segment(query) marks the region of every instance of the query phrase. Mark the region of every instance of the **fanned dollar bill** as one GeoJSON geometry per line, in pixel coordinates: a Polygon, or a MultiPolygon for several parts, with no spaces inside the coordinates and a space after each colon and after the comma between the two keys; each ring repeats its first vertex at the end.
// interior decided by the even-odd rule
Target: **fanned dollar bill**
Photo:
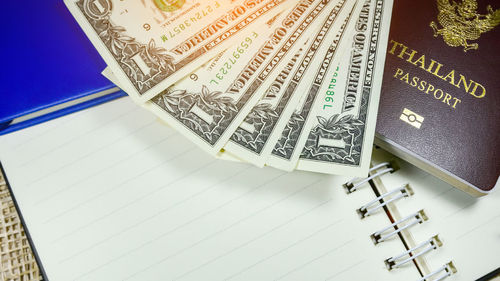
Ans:
{"type": "Polygon", "coordinates": [[[246,29],[255,29],[265,21],[292,4],[292,0],[253,0],[237,1],[231,0],[197,1],[193,0],[177,1],[151,0],[130,1],[114,0],[64,0],[71,12],[120,82],[124,90],[137,102],[145,102],[188,74],[218,53],[234,44],[234,40],[246,29]]]}
{"type": "Polygon", "coordinates": [[[290,117],[286,121],[284,128],[278,135],[276,142],[266,161],[266,165],[289,171],[295,169],[303,146],[299,141],[301,136],[306,134],[304,127],[313,109],[313,105],[316,98],[320,92],[322,87],[330,78],[327,73],[338,64],[338,62],[350,43],[349,37],[360,14],[362,7],[362,3],[357,2],[354,8],[338,30],[327,33],[325,38],[322,43],[320,54],[315,56],[311,65],[314,66],[307,69],[301,77],[303,79],[307,79],[298,84],[299,88],[297,91],[303,93],[300,98],[290,117]]]}
{"type": "Polygon", "coordinates": [[[243,159],[258,166],[263,166],[275,143],[296,105],[303,90],[301,86],[310,84],[304,75],[309,66],[320,61],[314,57],[317,55],[322,57],[326,51],[321,48],[321,44],[326,37],[328,32],[335,32],[341,28],[344,21],[350,13],[355,1],[351,0],[341,0],[328,3],[328,8],[324,10],[323,15],[310,24],[315,27],[307,32],[311,35],[308,40],[289,60],[285,60],[280,69],[274,76],[268,77],[268,86],[263,88],[265,92],[264,96],[256,105],[231,137],[230,141],[226,144],[225,149],[243,159]]]}
{"type": "Polygon", "coordinates": [[[298,164],[297,169],[326,173],[360,176],[366,175],[368,171],[374,137],[379,99],[392,9],[392,0],[372,0],[365,3],[357,22],[354,34],[352,34],[352,44],[349,53],[342,62],[339,69],[332,69],[327,76],[332,77],[337,73],[344,73],[343,77],[330,82],[321,89],[319,98],[315,101],[313,116],[306,122],[305,129],[309,132],[301,137],[306,139],[298,164]]]}
{"type": "Polygon", "coordinates": [[[282,15],[275,21],[276,25],[270,29],[271,35],[267,37],[260,34],[268,32],[268,28],[250,30],[247,36],[241,37],[215,61],[215,65],[211,65],[187,76],[148,102],[145,106],[189,139],[212,155],[216,155],[227,142],[232,134],[264,93],[266,83],[271,83],[267,78],[273,74],[279,66],[291,56],[295,47],[304,35],[310,23],[324,11],[328,8],[328,3],[339,0],[303,0],[297,2],[293,8],[282,15]],[[260,46],[256,50],[253,46],[260,46]]]}
{"type": "Polygon", "coordinates": [[[102,75],[113,83],[120,88],[121,88],[121,84],[119,80],[116,77],[112,71],[110,67],[106,67],[101,73],[102,75]]]}

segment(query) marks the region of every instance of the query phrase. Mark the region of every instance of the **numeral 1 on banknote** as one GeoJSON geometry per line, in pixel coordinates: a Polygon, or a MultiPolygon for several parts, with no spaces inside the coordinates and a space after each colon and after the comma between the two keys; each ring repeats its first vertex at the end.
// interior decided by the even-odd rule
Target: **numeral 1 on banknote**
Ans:
{"type": "Polygon", "coordinates": [[[296,166],[305,141],[302,137],[308,133],[305,127],[307,121],[310,117],[315,101],[319,95],[320,89],[325,82],[329,79],[328,73],[337,64],[344,50],[350,42],[347,36],[353,28],[354,23],[360,10],[360,4],[356,3],[355,9],[351,11],[351,14],[347,17],[339,30],[327,34],[322,49],[321,55],[315,58],[320,60],[314,62],[315,68],[310,68],[307,77],[313,77],[312,82],[305,84],[298,84],[303,87],[299,90],[304,92],[294,111],[288,119],[286,125],[280,135],[270,155],[266,161],[266,164],[281,169],[289,171],[293,170],[296,166]]]}
{"type": "Polygon", "coordinates": [[[342,24],[349,14],[355,1],[341,0],[330,2],[323,15],[310,24],[308,41],[297,52],[294,56],[284,62],[279,72],[273,77],[269,77],[270,82],[263,97],[232,136],[225,149],[243,159],[258,166],[263,166],[269,155],[300,98],[310,84],[309,77],[307,70],[314,67],[320,63],[326,51],[322,43],[332,38],[327,33],[335,33],[342,28],[342,24]]]}
{"type": "Polygon", "coordinates": [[[298,2],[290,9],[280,15],[278,19],[274,20],[271,28],[267,27],[262,30],[256,29],[237,41],[219,57],[210,62],[206,67],[195,73],[197,78],[193,80],[191,74],[153,99],[146,106],[173,127],[211,154],[217,154],[261,97],[274,74],[289,57],[294,54],[295,46],[299,45],[306,32],[310,23],[327,9],[329,3],[338,0],[303,0],[298,2]],[[267,33],[267,36],[258,34],[267,33]]]}
{"type": "Polygon", "coordinates": [[[339,71],[343,74],[323,86],[320,92],[320,96],[314,104],[313,118],[309,119],[304,128],[309,134],[301,136],[305,141],[297,168],[300,169],[326,173],[365,176],[368,171],[375,131],[377,112],[383,73],[392,6],[392,0],[371,0],[364,3],[352,36],[349,54],[340,64],[340,68],[332,70],[327,76],[335,78],[339,71]]]}
{"type": "Polygon", "coordinates": [[[120,81],[123,88],[135,101],[144,102],[150,99],[197,68],[223,50],[231,45],[233,40],[241,35],[243,31],[260,25],[259,20],[265,20],[290,7],[291,0],[273,0],[243,1],[221,0],[201,1],[189,0],[177,1],[155,0],[131,1],[109,0],[64,0],[71,12],[113,72],[120,81]]]}

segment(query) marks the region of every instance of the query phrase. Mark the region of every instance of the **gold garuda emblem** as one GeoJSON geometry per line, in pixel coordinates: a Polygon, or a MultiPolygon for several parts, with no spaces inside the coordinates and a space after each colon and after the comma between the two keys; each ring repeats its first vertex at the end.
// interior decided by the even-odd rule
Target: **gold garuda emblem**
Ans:
{"type": "Polygon", "coordinates": [[[185,4],[185,0],[154,0],[155,5],[161,10],[165,12],[172,12],[177,10],[181,8],[185,4]]]}
{"type": "Polygon", "coordinates": [[[500,22],[500,9],[494,10],[489,4],[487,7],[487,14],[483,15],[476,13],[478,6],[476,0],[463,0],[459,3],[448,0],[437,0],[437,4],[439,12],[438,16],[438,20],[442,27],[440,30],[437,25],[433,20],[430,25],[434,31],[434,37],[442,36],[447,45],[454,47],[462,46],[465,52],[472,49],[478,50],[478,43],[469,43],[468,40],[478,40],[481,34],[491,30],[497,26],[500,22]]]}

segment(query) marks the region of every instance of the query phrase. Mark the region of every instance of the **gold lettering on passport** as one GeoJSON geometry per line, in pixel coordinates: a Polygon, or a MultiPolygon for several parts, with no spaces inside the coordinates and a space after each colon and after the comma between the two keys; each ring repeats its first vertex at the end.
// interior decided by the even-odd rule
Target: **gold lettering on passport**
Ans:
{"type": "Polygon", "coordinates": [[[456,106],[461,103],[461,100],[455,97],[441,89],[436,87],[432,84],[424,80],[417,76],[412,75],[411,76],[409,72],[405,72],[402,68],[397,68],[393,76],[393,77],[398,79],[403,82],[417,89],[421,92],[428,95],[433,97],[435,99],[440,101],[454,109],[456,109],[456,106]]]}
{"type": "Polygon", "coordinates": [[[478,43],[469,43],[468,40],[478,40],[482,34],[491,30],[497,26],[500,22],[500,9],[494,10],[489,4],[487,7],[487,14],[483,15],[477,13],[478,3],[474,0],[463,0],[460,4],[454,1],[444,0],[437,0],[437,5],[439,12],[437,17],[439,23],[442,27],[440,30],[437,25],[433,20],[430,25],[434,32],[434,37],[441,35],[448,46],[455,47],[462,46],[464,52],[471,50],[477,50],[479,46],[478,43]]]}
{"type": "MultiPolygon", "coordinates": [[[[424,54],[420,55],[418,51],[414,50],[403,44],[394,40],[390,40],[388,53],[409,63],[442,80],[476,98],[484,98],[486,95],[486,88],[481,84],[467,77],[453,69],[447,70],[446,66],[433,59],[429,58],[424,54]]],[[[406,75],[400,67],[396,72],[393,76],[405,82],[414,87],[418,87],[419,90],[427,94],[431,93],[432,95],[437,89],[429,83],[416,76],[411,77],[407,71],[406,75]]],[[[462,101],[454,97],[453,100],[451,96],[452,95],[444,93],[442,97],[439,93],[435,96],[435,98],[442,101],[452,107],[455,108],[457,104],[462,101]]]]}

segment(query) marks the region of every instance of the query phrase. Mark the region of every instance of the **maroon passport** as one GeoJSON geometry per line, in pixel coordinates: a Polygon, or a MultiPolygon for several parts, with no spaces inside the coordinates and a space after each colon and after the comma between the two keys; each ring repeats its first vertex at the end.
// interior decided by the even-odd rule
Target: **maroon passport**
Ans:
{"type": "Polygon", "coordinates": [[[500,168],[500,1],[460,0],[396,0],[394,4],[376,132],[376,143],[383,148],[459,188],[475,196],[485,195],[493,189],[499,180],[500,168]]]}

